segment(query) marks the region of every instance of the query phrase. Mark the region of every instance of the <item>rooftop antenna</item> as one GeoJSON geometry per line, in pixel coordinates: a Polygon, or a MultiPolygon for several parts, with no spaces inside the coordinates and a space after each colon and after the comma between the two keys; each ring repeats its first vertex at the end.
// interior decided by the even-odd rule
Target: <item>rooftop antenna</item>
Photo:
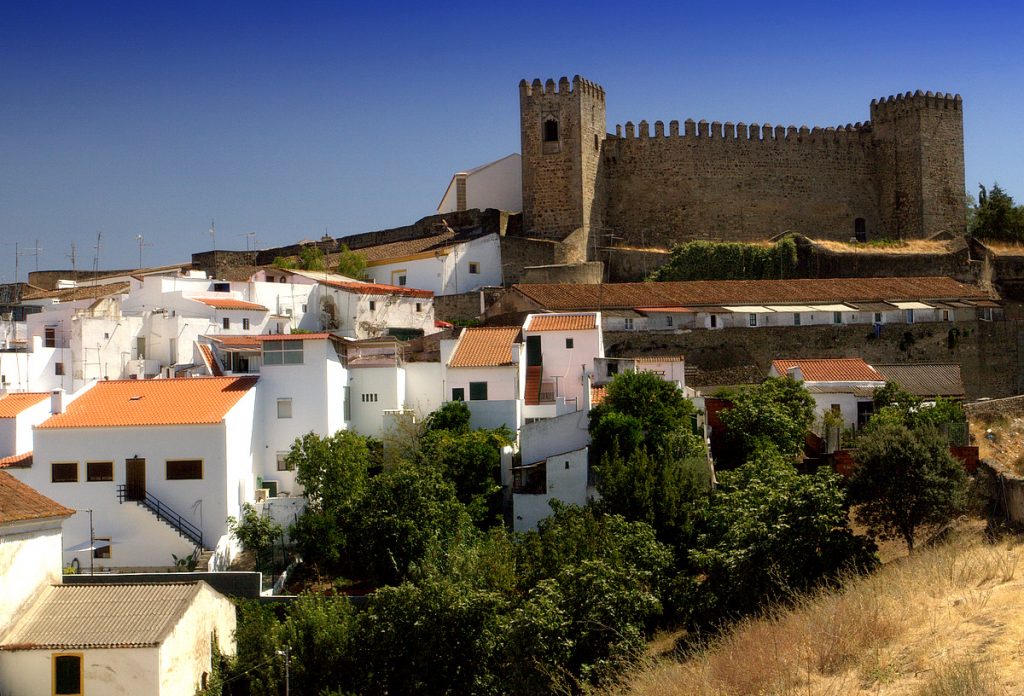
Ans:
{"type": "Polygon", "coordinates": [[[19,282],[20,274],[20,257],[32,254],[36,254],[36,270],[38,270],[38,253],[40,249],[37,242],[36,247],[22,250],[20,247],[20,243],[16,241],[14,244],[15,250],[14,254],[15,264],[15,276],[14,281],[15,283],[19,282]]]}
{"type": "Polygon", "coordinates": [[[215,221],[211,218],[211,224],[208,233],[211,237],[214,251],[216,250],[216,238],[215,221]]]}
{"type": "Polygon", "coordinates": [[[73,279],[77,281],[77,267],[76,263],[77,259],[76,252],[76,247],[75,242],[72,241],[70,244],[70,254],[65,257],[70,259],[72,267],[73,275],[73,279]]]}
{"type": "Polygon", "coordinates": [[[39,241],[37,238],[35,241],[35,246],[33,250],[35,257],[35,271],[39,271],[39,252],[42,250],[39,246],[39,241]]]}
{"type": "Polygon", "coordinates": [[[94,245],[93,272],[94,278],[98,273],[100,252],[102,247],[102,231],[97,232],[96,244],[94,245]]]}
{"type": "Polygon", "coordinates": [[[143,267],[143,247],[153,246],[149,244],[144,243],[144,236],[141,234],[137,234],[136,237],[139,249],[139,263],[138,268],[141,270],[143,267]]]}
{"type": "Polygon", "coordinates": [[[256,251],[258,241],[257,240],[257,234],[254,230],[253,232],[241,233],[235,236],[242,236],[246,237],[246,251],[250,251],[250,241],[251,239],[252,251],[256,251]]]}

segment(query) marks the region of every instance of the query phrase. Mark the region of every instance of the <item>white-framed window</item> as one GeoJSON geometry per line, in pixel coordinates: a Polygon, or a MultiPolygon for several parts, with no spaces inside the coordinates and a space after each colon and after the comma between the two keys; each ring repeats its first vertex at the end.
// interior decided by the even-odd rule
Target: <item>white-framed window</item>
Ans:
{"type": "Polygon", "coordinates": [[[833,314],[833,324],[843,324],[842,312],[836,310],[833,314]]]}
{"type": "Polygon", "coordinates": [[[793,325],[796,326],[800,326],[801,324],[801,313],[797,312],[793,314],[793,325]]]}
{"type": "Polygon", "coordinates": [[[624,330],[634,330],[634,325],[633,318],[627,316],[624,320],[624,330]]]}
{"type": "Polygon", "coordinates": [[[250,328],[250,319],[248,318],[243,318],[242,321],[242,326],[243,330],[249,330],[250,328]]]}
{"type": "Polygon", "coordinates": [[[277,401],[277,419],[291,419],[293,411],[292,406],[292,398],[279,398],[277,401]]]}
{"type": "Polygon", "coordinates": [[[992,307],[978,307],[977,310],[977,316],[978,320],[983,321],[992,321],[992,307]]]}
{"type": "Polygon", "coordinates": [[[914,309],[905,309],[904,312],[905,319],[905,323],[910,324],[914,323],[914,309]]]}
{"type": "Polygon", "coordinates": [[[263,365],[282,365],[303,364],[303,340],[268,340],[263,342],[263,365]]]}
{"type": "Polygon", "coordinates": [[[480,262],[469,262],[468,266],[470,274],[480,274],[480,262]]]}
{"type": "Polygon", "coordinates": [[[407,269],[400,269],[391,271],[391,284],[398,286],[407,286],[407,269]]]}
{"type": "Polygon", "coordinates": [[[758,324],[758,318],[756,313],[748,313],[748,326],[752,327],[756,327],[758,324]]]}
{"type": "Polygon", "coordinates": [[[882,312],[874,312],[874,316],[873,321],[874,323],[879,324],[883,323],[883,316],[882,312]]]}

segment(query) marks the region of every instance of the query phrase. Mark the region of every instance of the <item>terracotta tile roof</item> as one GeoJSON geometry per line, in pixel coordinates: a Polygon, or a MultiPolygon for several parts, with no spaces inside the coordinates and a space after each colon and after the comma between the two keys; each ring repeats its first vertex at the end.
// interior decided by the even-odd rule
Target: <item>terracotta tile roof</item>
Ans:
{"type": "Polygon", "coordinates": [[[512,345],[516,342],[520,332],[519,326],[518,327],[469,328],[465,329],[449,362],[449,367],[486,367],[512,364],[512,345]]]}
{"type": "Polygon", "coordinates": [[[33,460],[32,452],[28,452],[26,453],[0,458],[0,469],[11,468],[26,468],[31,467],[33,460]]]}
{"type": "Polygon", "coordinates": [[[872,366],[888,381],[894,382],[910,393],[920,397],[933,397],[937,396],[963,398],[965,394],[960,365],[955,363],[917,364],[876,364],[872,366]]]}
{"type": "Polygon", "coordinates": [[[68,516],[74,514],[74,510],[62,506],[16,478],[5,471],[0,471],[0,524],[29,520],[68,516]]]}
{"type": "Polygon", "coordinates": [[[208,335],[207,337],[226,347],[262,346],[263,341],[326,340],[334,335],[328,332],[314,333],[272,334],[228,335],[208,335]]]}
{"type": "Polygon", "coordinates": [[[188,583],[53,585],[47,587],[4,637],[0,650],[67,649],[150,647],[158,645],[168,636],[202,589],[203,582],[188,583]]]}
{"type": "Polygon", "coordinates": [[[792,367],[799,367],[803,375],[804,380],[810,382],[840,382],[847,381],[851,382],[872,381],[885,382],[884,377],[863,360],[859,358],[845,358],[841,359],[773,360],[773,366],[780,375],[786,375],[788,369],[792,367]]]}
{"type": "Polygon", "coordinates": [[[199,349],[202,357],[207,368],[213,376],[223,376],[223,373],[215,358],[212,348],[207,344],[199,343],[199,349]]]}
{"type": "Polygon", "coordinates": [[[222,298],[192,297],[191,299],[217,309],[241,310],[260,311],[264,312],[269,311],[265,306],[259,304],[232,298],[222,298]]]}
{"type": "Polygon", "coordinates": [[[675,362],[682,362],[685,356],[676,354],[678,355],[664,356],[644,356],[632,358],[637,363],[652,363],[675,362]]]}
{"type": "Polygon", "coordinates": [[[361,294],[380,295],[397,295],[429,299],[433,298],[433,291],[423,290],[402,286],[396,286],[384,284],[353,281],[340,281],[325,279],[319,282],[324,285],[334,288],[361,294]]]}
{"type": "Polygon", "coordinates": [[[255,385],[258,378],[254,376],[101,381],[69,404],[65,413],[53,416],[36,427],[40,429],[63,428],[112,427],[212,424],[220,423],[229,410],[255,385]]]}
{"type": "Polygon", "coordinates": [[[564,331],[591,330],[596,328],[596,314],[557,314],[545,315],[533,315],[524,330],[529,331],[564,331]]]}
{"type": "Polygon", "coordinates": [[[607,385],[600,386],[591,386],[591,407],[596,406],[603,402],[607,394],[607,385]]]}
{"type": "Polygon", "coordinates": [[[25,410],[46,400],[50,397],[50,393],[36,392],[20,392],[16,393],[8,393],[0,398],[0,418],[14,418],[25,410]]]}
{"type": "Polygon", "coordinates": [[[45,290],[23,294],[21,300],[55,299],[61,302],[67,302],[104,297],[111,295],[127,293],[131,284],[127,282],[93,285],[87,285],[73,288],[58,290],[45,290]]]}
{"type": "Polygon", "coordinates": [[[922,300],[963,299],[987,300],[991,296],[979,287],[960,283],[949,277],[904,277],[900,278],[849,278],[827,279],[695,281],[600,284],[515,284],[512,289],[547,309],[568,311],[575,310],[620,309],[667,307],[691,307],[754,304],[776,304],[922,300]]]}

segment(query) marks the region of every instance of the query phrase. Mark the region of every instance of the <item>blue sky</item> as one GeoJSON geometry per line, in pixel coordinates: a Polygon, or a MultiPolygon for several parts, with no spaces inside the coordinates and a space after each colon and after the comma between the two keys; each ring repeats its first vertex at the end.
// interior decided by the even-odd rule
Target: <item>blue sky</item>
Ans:
{"type": "MultiPolygon", "coordinates": [[[[1024,110],[1024,64],[1019,46],[1024,32],[1024,9],[1009,3],[643,3],[365,3],[61,2],[0,0],[0,279],[13,280],[15,240],[26,250],[38,239],[40,268],[69,267],[70,243],[76,242],[79,268],[91,268],[97,231],[103,233],[100,267],[132,267],[138,264],[137,234],[145,236],[145,264],[187,261],[191,252],[210,248],[209,222],[215,218],[219,248],[245,248],[252,232],[261,248],[329,234],[336,236],[406,224],[432,213],[452,173],[518,151],[518,80],[581,74],[606,87],[609,122],[698,119],[826,126],[867,120],[870,99],[908,90],[956,91],[964,96],[967,189],[996,180],[1020,201],[1024,198],[1024,142],[1018,122],[1024,110]]],[[[21,278],[37,262],[31,254],[21,258],[21,278]]]]}

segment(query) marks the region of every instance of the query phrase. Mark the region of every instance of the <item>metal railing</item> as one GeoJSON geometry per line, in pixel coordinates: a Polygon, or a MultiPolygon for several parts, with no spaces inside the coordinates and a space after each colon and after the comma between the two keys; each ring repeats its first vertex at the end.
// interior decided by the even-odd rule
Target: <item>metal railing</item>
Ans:
{"type": "Polygon", "coordinates": [[[199,547],[203,547],[203,535],[201,529],[187,520],[147,491],[145,492],[144,497],[133,501],[128,499],[126,484],[119,484],[117,488],[118,503],[135,502],[149,510],[159,519],[167,523],[180,534],[190,540],[199,547]]]}

